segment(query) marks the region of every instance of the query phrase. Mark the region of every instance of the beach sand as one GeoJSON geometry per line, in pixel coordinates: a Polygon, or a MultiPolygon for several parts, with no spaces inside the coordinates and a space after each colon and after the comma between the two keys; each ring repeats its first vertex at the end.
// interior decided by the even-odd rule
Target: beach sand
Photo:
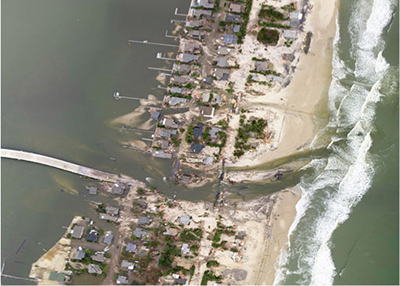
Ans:
{"type": "Polygon", "coordinates": [[[247,96],[243,97],[242,107],[259,105],[268,107],[276,113],[278,118],[282,118],[282,123],[274,125],[275,137],[272,145],[264,146],[264,150],[260,149],[255,152],[246,154],[231,166],[241,167],[258,165],[302,151],[309,147],[317,132],[314,116],[317,110],[324,108],[331,79],[332,46],[336,28],[335,22],[337,10],[337,1],[325,1],[315,0],[310,2],[312,8],[306,16],[304,30],[313,32],[309,54],[301,53],[293,79],[287,87],[278,92],[270,91],[261,96],[247,96]]]}

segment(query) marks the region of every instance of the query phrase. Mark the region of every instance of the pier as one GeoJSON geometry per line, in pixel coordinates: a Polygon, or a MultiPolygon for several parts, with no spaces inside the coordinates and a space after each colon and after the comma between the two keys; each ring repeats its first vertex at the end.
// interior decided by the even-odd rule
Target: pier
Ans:
{"type": "Polygon", "coordinates": [[[154,42],[150,42],[146,40],[128,40],[129,43],[136,43],[143,44],[156,45],[161,46],[174,47],[178,47],[180,46],[172,44],[158,43],[154,42]]]}
{"type": "Polygon", "coordinates": [[[106,172],[83,166],[59,159],[35,153],[1,148],[1,158],[13,159],[17,160],[21,160],[44,165],[67,171],[72,173],[102,181],[106,181],[115,183],[122,182],[120,183],[132,184],[139,183],[138,181],[131,178],[127,176],[119,175],[106,172]]]}

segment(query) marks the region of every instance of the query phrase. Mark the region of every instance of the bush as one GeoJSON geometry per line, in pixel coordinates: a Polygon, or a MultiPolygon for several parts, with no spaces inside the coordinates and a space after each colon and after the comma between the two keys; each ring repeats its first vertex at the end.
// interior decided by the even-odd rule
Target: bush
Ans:
{"type": "Polygon", "coordinates": [[[279,39],[279,32],[276,30],[262,28],[258,34],[257,36],[257,40],[262,43],[272,45],[276,45],[279,39]]]}
{"type": "Polygon", "coordinates": [[[213,260],[209,260],[211,261],[208,261],[206,266],[209,268],[212,266],[217,267],[220,265],[217,261],[213,260]]]}

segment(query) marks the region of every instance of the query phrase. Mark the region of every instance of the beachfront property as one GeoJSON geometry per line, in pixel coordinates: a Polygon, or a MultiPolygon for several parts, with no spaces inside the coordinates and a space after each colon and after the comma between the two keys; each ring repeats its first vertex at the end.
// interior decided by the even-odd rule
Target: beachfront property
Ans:
{"type": "Polygon", "coordinates": [[[83,235],[84,231],[84,226],[76,225],[76,227],[75,225],[71,231],[71,236],[72,238],[81,239],[83,235]]]}

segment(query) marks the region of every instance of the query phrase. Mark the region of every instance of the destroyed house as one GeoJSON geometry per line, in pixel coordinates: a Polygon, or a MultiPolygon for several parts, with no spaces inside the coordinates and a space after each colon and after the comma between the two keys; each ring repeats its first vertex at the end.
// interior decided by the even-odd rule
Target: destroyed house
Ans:
{"type": "Polygon", "coordinates": [[[236,44],[237,40],[237,36],[233,34],[225,34],[223,37],[223,42],[229,44],[236,44]]]}

